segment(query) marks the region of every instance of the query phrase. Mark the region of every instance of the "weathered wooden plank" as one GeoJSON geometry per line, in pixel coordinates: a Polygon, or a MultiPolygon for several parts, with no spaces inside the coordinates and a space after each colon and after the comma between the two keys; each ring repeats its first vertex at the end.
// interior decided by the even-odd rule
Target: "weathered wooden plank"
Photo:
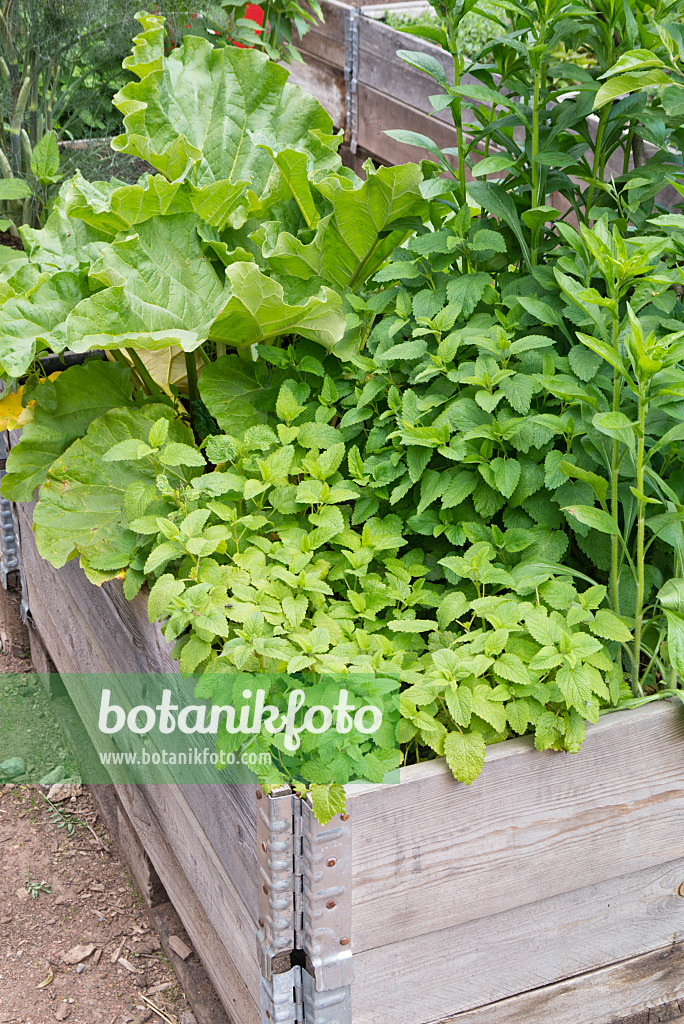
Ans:
{"type": "Polygon", "coordinates": [[[355,954],[353,995],[355,1006],[354,1024],[391,1021],[395,1024],[422,1024],[448,1012],[453,1014],[529,991],[658,949],[684,939],[684,900],[677,890],[684,882],[684,857],[678,861],[477,920],[392,944],[390,934],[386,946],[355,954]]]}
{"type": "MultiPolygon", "coordinates": [[[[183,787],[164,785],[146,785],[138,787],[123,787],[125,793],[134,788],[141,795],[164,835],[165,844],[172,853],[189,885],[255,1001],[259,1000],[259,974],[256,944],[256,923],[218,857],[216,852],[199,826],[194,815],[183,797],[183,787]]],[[[156,849],[141,835],[147,852],[169,892],[165,879],[155,859],[156,849]]],[[[183,920],[189,931],[189,922],[183,920]]]]}
{"type": "Polygon", "coordinates": [[[140,893],[159,938],[162,947],[180,981],[198,1024],[232,1024],[226,1014],[197,954],[184,959],[176,954],[170,941],[173,935],[189,946],[193,945],[178,914],[170,901],[158,875],[144,849],[138,835],[121,803],[117,798],[114,786],[106,787],[91,787],[101,793],[105,789],[115,801],[117,822],[116,841],[123,858],[130,868],[132,877],[140,893]]]}
{"type": "MultiPolygon", "coordinates": [[[[256,953],[256,874],[250,875],[250,864],[254,859],[254,847],[239,816],[226,814],[227,807],[218,810],[222,835],[215,840],[231,869],[227,871],[183,796],[184,790],[194,790],[194,786],[181,786],[171,782],[138,787],[116,785],[117,795],[125,806],[124,795],[133,789],[144,795],[149,817],[153,816],[157,823],[157,832],[144,825],[140,830],[141,814],[136,818],[126,809],[146,853],[157,870],[168,892],[168,886],[157,863],[159,835],[174,858],[205,914],[250,991],[258,998],[258,973],[256,953]],[[249,908],[243,903],[243,893],[235,886],[245,883],[245,893],[250,902],[249,908]],[[235,832],[244,833],[241,845],[235,843],[235,832]]],[[[81,683],[78,675],[69,673],[63,677],[70,694],[78,700],[81,718],[97,750],[116,749],[113,737],[97,733],[98,689],[81,683]]],[[[186,928],[190,931],[190,924],[179,907],[186,928]]],[[[116,739],[127,737],[125,729],[116,739]]],[[[226,791],[226,785],[215,788],[226,791]]]]}
{"type": "MultiPolygon", "coordinates": [[[[141,672],[150,647],[150,672],[164,671],[170,683],[191,700],[193,685],[180,679],[177,666],[161,645],[167,646],[159,630],[147,623],[145,595],[130,611],[117,580],[112,582],[110,594],[90,584],[74,561],[58,571],[38,556],[27,510],[21,514],[22,553],[29,582],[30,606],[41,636],[79,709],[83,721],[98,751],[106,740],[113,750],[137,750],[138,744],[125,730],[111,737],[104,737],[97,728],[98,706],[95,690],[82,682],[83,673],[115,671],[122,692],[136,684],[142,688],[133,703],[143,701],[148,684],[144,676],[128,681],[127,672],[141,672]],[[125,669],[130,663],[129,650],[134,637],[138,640],[135,669],[125,669]],[[92,640],[86,645],[81,642],[81,630],[91,630],[92,640]],[[106,651],[99,647],[99,636],[107,634],[106,651]],[[101,616],[97,630],[91,616],[101,616]]],[[[225,874],[231,878],[253,922],[257,920],[256,828],[256,785],[207,784],[183,786],[185,807],[191,806],[201,836],[208,828],[211,841],[225,874]]],[[[170,845],[174,848],[175,830],[170,815],[167,828],[170,845]]],[[[149,682],[156,703],[159,694],[157,682],[149,682]]],[[[178,790],[170,770],[168,790],[178,790]]],[[[208,765],[206,777],[214,777],[214,771],[208,765]]],[[[163,767],[153,769],[157,779],[163,767]]]]}
{"type": "Polygon", "coordinates": [[[22,549],[32,614],[50,656],[60,672],[178,672],[178,667],[171,657],[170,648],[162,636],[158,625],[150,625],[147,618],[145,595],[139,594],[133,602],[126,602],[118,580],[97,588],[88,581],[75,559],[58,570],[49,565],[38,554],[32,529],[33,504],[18,504],[22,549]]]}
{"type": "MultiPolygon", "coordinates": [[[[645,1019],[649,1024],[672,1018],[666,1008],[682,997],[684,970],[684,943],[677,944],[585,975],[454,1016],[441,1016],[424,1024],[538,1024],[616,1024],[653,1007],[664,1010],[664,1014],[647,1012],[645,1019]]],[[[386,1018],[377,1018],[372,1024],[385,1024],[386,1018]]]]}
{"type": "MultiPolygon", "coordinates": [[[[235,1024],[259,1024],[261,1017],[258,1007],[258,971],[251,961],[238,964],[227,948],[224,940],[217,933],[209,918],[202,899],[198,897],[193,881],[187,878],[182,866],[171,851],[162,827],[138,788],[133,786],[118,787],[119,797],[158,874],[192,941],[199,954],[225,1009],[235,1024]]],[[[239,924],[227,915],[225,921],[226,928],[239,929],[239,924]]],[[[226,912],[225,901],[221,899],[220,908],[226,912]]],[[[184,823],[180,822],[173,827],[182,828],[184,823]]]]}
{"type": "Polygon", "coordinates": [[[579,755],[535,751],[528,737],[490,747],[482,776],[469,788],[456,783],[442,761],[406,768],[401,785],[378,788],[349,786],[349,802],[353,825],[353,947],[356,952],[386,944],[390,935],[397,941],[485,917],[675,860],[684,855],[684,708],[678,703],[659,703],[603,717],[589,732],[579,755]]]}
{"type": "Polygon", "coordinates": [[[427,151],[398,142],[385,134],[387,130],[399,128],[420,133],[431,139],[442,149],[457,146],[457,135],[454,126],[437,120],[401,101],[371,88],[360,82],[357,88],[358,115],[357,138],[358,144],[380,160],[393,164],[398,164],[434,157],[427,151]]]}
{"type": "Polygon", "coordinates": [[[305,63],[292,65],[290,69],[290,81],[315,96],[331,117],[335,128],[344,129],[346,122],[346,85],[343,68],[332,65],[307,54],[305,63]]]}
{"type": "Polygon", "coordinates": [[[258,919],[258,890],[256,823],[256,785],[236,784],[215,784],[211,785],[186,785],[182,787],[182,794],[201,828],[235,886],[254,921],[258,919]]]}
{"type": "Polygon", "coordinates": [[[317,23],[310,28],[302,38],[295,33],[293,38],[298,49],[307,60],[309,56],[316,57],[343,70],[346,62],[345,45],[345,20],[350,9],[348,5],[332,0],[322,0],[321,7],[324,18],[324,24],[317,23]]]}
{"type": "MultiPolygon", "coordinates": [[[[453,83],[453,62],[450,56],[440,47],[418,37],[408,35],[368,17],[359,17],[358,22],[358,82],[376,93],[387,95],[439,120],[452,124],[449,110],[435,113],[429,97],[441,91],[436,82],[424,73],[412,67],[396,56],[397,49],[405,49],[430,55],[444,68],[447,79],[453,83]]],[[[466,75],[463,82],[475,80],[466,75]]],[[[363,107],[359,106],[359,113],[363,115],[363,107]]],[[[468,111],[464,109],[464,116],[468,117],[468,111]]]]}

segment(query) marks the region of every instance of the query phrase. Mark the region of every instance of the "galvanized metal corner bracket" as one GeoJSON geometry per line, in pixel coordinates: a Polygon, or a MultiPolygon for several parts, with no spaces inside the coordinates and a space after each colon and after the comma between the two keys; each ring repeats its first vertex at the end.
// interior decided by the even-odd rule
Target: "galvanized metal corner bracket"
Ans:
{"type": "MultiPolygon", "coordinates": [[[[27,624],[29,611],[28,604],[28,592],[20,554],[18,523],[16,517],[14,505],[4,497],[0,496],[0,583],[5,590],[8,586],[8,576],[10,572],[18,571],[21,589],[21,601],[20,610],[22,621],[27,624]]],[[[6,473],[5,465],[9,450],[9,437],[7,431],[3,431],[0,449],[0,482],[6,473]]]]}
{"type": "Polygon", "coordinates": [[[351,154],[357,153],[358,143],[358,78],[359,56],[359,12],[357,8],[353,7],[346,10],[344,23],[345,31],[345,61],[344,74],[346,85],[346,121],[345,140],[349,145],[351,154]]]}
{"type": "Polygon", "coordinates": [[[258,791],[257,810],[257,858],[259,881],[259,928],[257,939],[261,976],[261,1007],[263,1024],[351,1024],[351,984],[353,977],[351,938],[351,823],[348,814],[338,815],[326,826],[319,825],[309,804],[298,797],[286,786],[267,796],[258,791]]]}

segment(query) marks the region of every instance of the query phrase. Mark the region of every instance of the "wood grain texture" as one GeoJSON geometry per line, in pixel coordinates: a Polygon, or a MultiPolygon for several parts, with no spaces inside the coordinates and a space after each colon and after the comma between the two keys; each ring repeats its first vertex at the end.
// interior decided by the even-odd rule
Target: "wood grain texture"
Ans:
{"type": "MultiPolygon", "coordinates": [[[[677,890],[684,882],[684,857],[678,861],[474,921],[363,952],[354,954],[354,1024],[374,1024],[391,1020],[395,1024],[422,1024],[448,1011],[453,1014],[559,982],[684,940],[684,900],[677,890]]],[[[681,993],[684,997],[684,976],[681,993]]]]}
{"type": "Polygon", "coordinates": [[[385,134],[387,130],[400,128],[425,135],[442,148],[456,146],[457,138],[455,129],[444,122],[435,119],[396,98],[377,91],[363,83],[359,83],[357,89],[359,114],[357,132],[358,144],[385,162],[393,164],[399,164],[431,157],[428,151],[398,142],[385,134]]]}
{"type": "Polygon", "coordinates": [[[684,1021],[684,999],[682,999],[645,1010],[613,1022],[613,1024],[658,1024],[658,1022],[677,1021],[684,1021]]]}
{"type": "Polygon", "coordinates": [[[186,785],[181,787],[182,795],[241,897],[254,922],[258,920],[258,884],[256,830],[256,785],[224,784],[207,785],[186,785]]]}
{"type": "MultiPolygon", "coordinates": [[[[360,17],[358,21],[359,49],[358,72],[358,82],[374,91],[397,99],[428,115],[433,115],[432,119],[447,122],[455,132],[449,111],[435,112],[429,97],[441,92],[441,88],[432,78],[408,64],[397,55],[397,50],[402,49],[429,55],[442,65],[448,80],[453,84],[453,62],[447,53],[440,47],[416,36],[410,36],[368,17],[360,17]]],[[[475,81],[470,75],[464,75],[463,83],[475,81]]],[[[464,109],[464,117],[468,117],[468,111],[464,109]]],[[[359,106],[360,113],[364,113],[363,107],[359,106]]]]}
{"type": "Polygon", "coordinates": [[[517,739],[489,748],[482,776],[470,787],[456,783],[442,760],[404,769],[400,785],[381,788],[349,786],[349,807],[353,824],[353,947],[356,952],[476,920],[684,857],[684,709],[680,703],[662,702],[604,717],[589,732],[579,755],[535,751],[528,737],[517,739]]]}
{"type": "MultiPolygon", "coordinates": [[[[157,867],[158,843],[174,857],[205,916],[210,921],[254,999],[258,1000],[258,973],[256,955],[256,809],[255,786],[179,786],[172,783],[146,787],[148,814],[129,815],[152,862],[157,867]],[[204,833],[203,822],[212,829],[212,841],[204,833]],[[150,826],[150,814],[157,824],[150,826]]],[[[190,686],[187,696],[191,699],[192,687],[181,680],[160,635],[147,621],[144,603],[132,608],[114,586],[113,595],[90,584],[75,562],[57,570],[38,556],[26,509],[21,518],[22,555],[30,585],[30,606],[44,643],[63,678],[85,727],[98,750],[106,743],[114,749],[126,749],[127,730],[105,738],[97,728],[99,690],[86,684],[89,673],[116,673],[122,687],[140,685],[139,701],[145,702],[145,695],[159,697],[149,673],[165,672],[179,687],[190,686]]],[[[116,787],[118,794],[136,787],[116,787]]],[[[187,930],[192,927],[181,912],[187,930]]]]}
{"type": "Polygon", "coordinates": [[[420,1024],[538,1024],[619,1024],[626,1019],[640,1021],[646,1007],[645,1024],[652,1024],[656,1021],[672,1019],[667,1009],[681,997],[684,977],[684,942],[560,983],[464,1013],[430,1020],[426,1019],[420,1024]]]}
{"type": "MultiPolygon", "coordinates": [[[[138,787],[121,785],[118,789],[118,796],[136,832],[149,854],[153,864],[198,953],[227,1013],[235,1024],[260,1024],[258,977],[254,953],[246,962],[238,963],[227,948],[223,937],[218,934],[207,913],[207,909],[167,842],[163,828],[138,787]]],[[[227,912],[224,920],[225,928],[238,929],[239,925],[227,912]]],[[[220,898],[219,909],[225,912],[226,900],[220,898]]]]}
{"type": "Polygon", "coordinates": [[[290,82],[300,87],[315,97],[332,118],[334,127],[338,129],[344,129],[346,122],[346,85],[343,68],[335,66],[308,54],[305,63],[293,64],[290,69],[290,82]]]}
{"type": "Polygon", "coordinates": [[[57,570],[38,555],[32,528],[33,504],[23,503],[18,505],[23,560],[27,579],[31,612],[49,654],[60,672],[178,672],[178,666],[171,656],[171,648],[164,639],[158,625],[149,625],[146,609],[146,595],[141,593],[131,602],[126,601],[119,581],[113,581],[98,588],[88,581],[75,559],[57,570]]]}
{"type": "MultiPolygon", "coordinates": [[[[145,595],[141,593],[133,602],[127,602],[118,581],[113,581],[106,589],[92,586],[74,561],[59,570],[40,558],[35,546],[28,506],[19,506],[22,552],[28,581],[31,611],[42,641],[59,671],[63,674],[84,722],[101,749],[103,738],[97,727],[98,708],[94,691],[88,684],[84,674],[106,671],[118,673],[118,687],[125,692],[133,686],[141,688],[132,703],[143,701],[147,688],[152,693],[150,703],[156,704],[159,693],[154,679],[146,680],[140,673],[165,673],[177,699],[192,704],[192,683],[181,679],[159,627],[148,623],[145,595]],[[126,679],[129,672],[138,674],[138,678],[126,679]]],[[[224,869],[232,879],[254,921],[257,917],[256,828],[256,785],[232,785],[213,781],[207,785],[188,785],[183,787],[184,795],[197,820],[200,830],[208,836],[224,869]]],[[[124,730],[111,739],[112,750],[137,749],[138,744],[126,743],[131,737],[124,730]]],[[[216,773],[207,766],[207,778],[215,778],[216,773]]]]}
{"type": "Polygon", "coordinates": [[[331,0],[322,0],[321,7],[324,19],[323,24],[317,23],[310,28],[301,39],[295,31],[294,40],[297,48],[302,54],[317,57],[336,67],[345,68],[345,20],[350,9],[348,5],[331,0]]]}
{"type": "MultiPolygon", "coordinates": [[[[246,908],[239,892],[223,867],[215,851],[200,828],[194,815],[183,797],[182,787],[163,785],[147,785],[138,787],[123,787],[125,792],[135,788],[142,798],[164,834],[165,843],[175,859],[188,883],[254,999],[258,1000],[259,986],[256,941],[256,922],[246,908]]],[[[165,880],[155,860],[155,848],[141,836],[146,849],[168,891],[165,880]]],[[[189,931],[189,922],[183,920],[189,931]]]]}

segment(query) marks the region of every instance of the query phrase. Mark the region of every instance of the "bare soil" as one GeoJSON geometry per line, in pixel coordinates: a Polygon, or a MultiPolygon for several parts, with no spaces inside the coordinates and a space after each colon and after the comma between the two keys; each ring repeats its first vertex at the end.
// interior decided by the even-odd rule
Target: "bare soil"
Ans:
{"type": "Polygon", "coordinates": [[[122,864],[110,850],[109,838],[87,793],[61,805],[58,819],[40,787],[8,785],[0,788],[0,1024],[45,1024],[68,1019],[75,1024],[119,1024],[164,1019],[149,1006],[150,1001],[166,1015],[166,1020],[180,1021],[188,1007],[170,965],[160,951],[159,941],[149,927],[143,905],[122,864]]]}
{"type": "MultiPolygon", "coordinates": [[[[87,790],[67,801],[51,804],[46,800],[47,787],[17,783],[0,784],[0,1024],[47,1024],[66,1019],[72,1024],[128,1024],[164,1020],[169,1024],[196,1024],[172,968],[148,922],[143,903],[114,849],[87,790]]],[[[71,758],[37,680],[28,655],[28,637],[18,618],[18,595],[0,590],[0,752],[0,760],[11,755],[24,756],[33,777],[62,763],[68,768],[71,758]],[[27,729],[33,728],[41,735],[28,738],[27,729]]]]}

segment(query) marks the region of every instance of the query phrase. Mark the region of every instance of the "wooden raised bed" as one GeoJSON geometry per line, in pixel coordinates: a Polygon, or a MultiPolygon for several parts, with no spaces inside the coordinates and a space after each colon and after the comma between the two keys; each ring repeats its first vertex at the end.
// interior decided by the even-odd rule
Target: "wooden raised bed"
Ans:
{"type": "MultiPolygon", "coordinates": [[[[363,9],[335,0],[321,0],[325,21],[311,29],[296,44],[304,62],[291,66],[291,80],[315,96],[332,117],[335,127],[344,132],[344,145],[341,151],[345,161],[362,175],[362,164],[370,156],[375,163],[398,164],[422,158],[435,159],[431,153],[396,141],[385,134],[390,129],[410,130],[426,136],[443,148],[457,148],[457,134],[448,110],[435,112],[429,97],[440,90],[434,81],[396,56],[396,50],[403,49],[428,54],[443,65],[448,79],[453,80],[453,67],[450,56],[440,47],[416,36],[401,32],[363,13],[363,9]]],[[[682,199],[673,187],[668,186],[657,197],[661,206],[669,208],[682,199]]],[[[623,173],[622,152],[616,152],[607,162],[606,175],[618,177],[623,173]]],[[[567,208],[567,202],[554,193],[550,199],[561,210],[567,208]]],[[[645,143],[645,154],[650,157],[657,151],[650,143],[645,143]]],[[[590,118],[590,129],[595,135],[598,118],[590,118]]],[[[473,83],[477,80],[466,74],[462,81],[473,83]]],[[[500,151],[492,143],[490,155],[500,151]]]]}
{"type": "MultiPolygon", "coordinates": [[[[640,1024],[677,1018],[684,1005],[684,708],[678,703],[658,703],[601,718],[578,755],[535,752],[528,737],[490,747],[482,777],[469,788],[456,783],[441,760],[409,767],[397,786],[349,786],[349,818],[320,829],[306,807],[287,793],[266,799],[249,785],[122,785],[111,788],[134,861],[148,858],[198,953],[233,1024],[304,1021],[308,1024],[571,1024],[640,1024]]],[[[37,556],[29,506],[17,506],[31,614],[47,651],[69,686],[70,673],[176,671],[160,631],[147,623],[144,595],[128,604],[117,581],[94,588],[73,562],[58,571],[37,556]]]]}

